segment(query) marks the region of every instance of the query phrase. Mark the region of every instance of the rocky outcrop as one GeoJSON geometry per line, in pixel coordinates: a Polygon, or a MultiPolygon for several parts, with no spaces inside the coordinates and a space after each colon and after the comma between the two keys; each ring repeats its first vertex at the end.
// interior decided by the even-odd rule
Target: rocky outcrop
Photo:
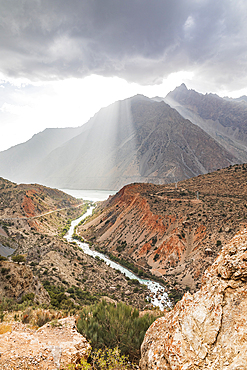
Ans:
{"type": "Polygon", "coordinates": [[[186,293],[181,301],[177,303],[173,310],[154,322],[148,330],[145,336],[141,349],[142,355],[139,367],[143,370],[151,369],[160,370],[192,370],[197,369],[226,370],[243,370],[247,368],[247,241],[247,228],[235,235],[228,245],[224,247],[212,266],[205,272],[201,289],[193,295],[186,293]]]}
{"type": "Polygon", "coordinates": [[[76,364],[83,358],[87,358],[89,352],[91,347],[84,337],[76,331],[75,317],[69,317],[46,324],[37,330],[32,329],[23,324],[17,322],[7,325],[4,323],[0,324],[0,328],[11,330],[1,335],[0,336],[0,369],[25,369],[56,370],[64,367],[69,364],[76,364]]]}
{"type": "Polygon", "coordinates": [[[49,295],[39,280],[37,276],[34,276],[29,266],[24,265],[20,265],[16,263],[5,261],[0,261],[0,298],[5,297],[12,298],[20,302],[26,294],[32,294],[34,302],[41,304],[49,303],[50,299],[49,295]]]}

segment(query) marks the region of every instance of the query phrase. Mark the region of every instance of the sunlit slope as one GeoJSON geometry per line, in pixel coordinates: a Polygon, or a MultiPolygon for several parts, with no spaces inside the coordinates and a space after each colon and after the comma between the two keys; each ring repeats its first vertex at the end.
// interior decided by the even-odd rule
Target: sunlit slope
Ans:
{"type": "Polygon", "coordinates": [[[67,141],[81,133],[83,129],[83,126],[76,128],[49,128],[33,136],[31,139],[24,143],[22,143],[0,153],[0,176],[10,179],[11,181],[22,182],[31,182],[35,181],[34,174],[35,169],[38,163],[44,159],[52,150],[62,145],[67,141]]]}
{"type": "Polygon", "coordinates": [[[107,189],[118,189],[127,183],[138,182],[168,183],[188,178],[224,167],[237,161],[235,157],[229,153],[201,129],[182,117],[177,111],[171,108],[165,102],[157,102],[139,95],[132,98],[117,102],[106,108],[102,109],[85,125],[83,132],[52,152],[38,165],[34,175],[36,181],[62,188],[107,189]]]}

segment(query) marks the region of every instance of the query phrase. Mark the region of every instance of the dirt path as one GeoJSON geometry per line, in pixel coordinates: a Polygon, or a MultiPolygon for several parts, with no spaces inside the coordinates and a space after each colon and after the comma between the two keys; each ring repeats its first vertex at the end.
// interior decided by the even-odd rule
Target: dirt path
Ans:
{"type": "Polygon", "coordinates": [[[83,203],[76,206],[66,207],[58,209],[44,213],[39,215],[27,217],[28,216],[18,217],[0,217],[1,220],[20,220],[18,219],[25,220],[29,220],[34,219],[45,216],[52,213],[57,212],[59,212],[66,209],[77,208],[83,205],[85,203],[83,203]]]}

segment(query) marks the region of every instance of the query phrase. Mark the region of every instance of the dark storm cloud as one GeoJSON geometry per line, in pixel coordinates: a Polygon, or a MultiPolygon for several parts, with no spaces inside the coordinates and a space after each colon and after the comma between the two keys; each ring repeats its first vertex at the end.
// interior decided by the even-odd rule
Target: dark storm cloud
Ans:
{"type": "Polygon", "coordinates": [[[2,72],[11,76],[25,76],[31,79],[52,79],[70,77],[68,76],[81,77],[94,73],[109,76],[117,75],[131,81],[143,83],[156,83],[169,74],[181,70],[194,71],[199,75],[223,86],[242,87],[247,81],[246,67],[247,63],[247,9],[246,0],[99,0],[0,0],[0,45],[1,51],[0,68],[2,72]]]}

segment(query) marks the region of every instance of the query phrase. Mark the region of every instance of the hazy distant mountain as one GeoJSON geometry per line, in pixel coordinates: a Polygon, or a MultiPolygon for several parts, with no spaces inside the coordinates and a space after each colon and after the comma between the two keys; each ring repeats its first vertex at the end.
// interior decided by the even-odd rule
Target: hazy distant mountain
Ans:
{"type": "Polygon", "coordinates": [[[0,153],[0,171],[1,177],[7,178],[13,181],[20,182],[30,182],[34,181],[34,172],[39,162],[43,160],[52,150],[62,145],[67,141],[81,133],[84,128],[83,126],[76,128],[52,128],[46,129],[42,132],[35,135],[28,141],[10,148],[0,153]]]}
{"type": "Polygon", "coordinates": [[[237,99],[238,100],[221,98],[214,94],[208,94],[204,95],[192,90],[188,90],[186,86],[183,84],[168,94],[164,100],[172,107],[176,109],[181,115],[200,127],[236,157],[237,157],[239,162],[247,162],[247,105],[244,101],[244,97],[237,99]]]}
{"type": "MultiPolygon", "coordinates": [[[[64,137],[60,147],[57,141],[55,147],[50,139],[49,153],[44,133],[38,135],[25,144],[12,148],[5,152],[0,153],[0,162],[3,163],[3,156],[8,152],[9,166],[15,169],[19,166],[23,168],[23,157],[25,160],[25,170],[22,177],[18,170],[18,181],[27,181],[26,177],[28,174],[28,181],[37,182],[61,188],[96,189],[118,189],[124,185],[133,182],[151,182],[159,184],[182,180],[200,174],[209,172],[236,162],[236,158],[227,151],[201,129],[182,117],[179,113],[164,102],[156,102],[143,96],[138,95],[132,98],[117,102],[106,108],[102,109],[86,124],[82,126],[82,132],[66,142],[64,137]],[[35,150],[39,150],[43,154],[33,158],[35,150]],[[22,155],[16,156],[20,148],[22,155]],[[41,150],[40,146],[45,146],[46,150],[41,150]]],[[[17,176],[12,169],[11,176],[17,176]]]]}
{"type": "Polygon", "coordinates": [[[236,101],[240,102],[242,101],[247,103],[247,96],[245,95],[242,96],[237,98],[233,98],[225,97],[223,98],[229,101],[236,101]]]}

